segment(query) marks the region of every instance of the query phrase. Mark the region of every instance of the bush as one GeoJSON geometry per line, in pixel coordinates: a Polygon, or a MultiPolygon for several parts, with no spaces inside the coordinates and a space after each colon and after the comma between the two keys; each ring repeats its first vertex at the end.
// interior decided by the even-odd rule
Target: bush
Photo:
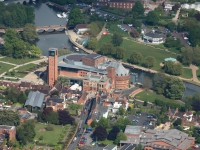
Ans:
{"type": "Polygon", "coordinates": [[[48,125],[45,129],[48,131],[53,131],[55,129],[50,125],[48,125]]]}

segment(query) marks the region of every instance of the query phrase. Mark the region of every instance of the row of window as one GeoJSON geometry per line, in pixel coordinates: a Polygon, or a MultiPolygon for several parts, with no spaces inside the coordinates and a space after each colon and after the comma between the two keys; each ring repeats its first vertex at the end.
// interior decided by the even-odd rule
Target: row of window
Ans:
{"type": "Polygon", "coordinates": [[[112,4],[116,5],[114,4],[119,5],[131,5],[132,6],[134,4],[126,3],[110,3],[112,4]]]}
{"type": "MultiPolygon", "coordinates": [[[[133,7],[126,6],[122,7],[124,6],[120,6],[118,7],[117,5],[116,8],[130,8],[131,9],[133,7]]],[[[116,6],[111,6],[111,7],[115,7],[116,6]]]]}

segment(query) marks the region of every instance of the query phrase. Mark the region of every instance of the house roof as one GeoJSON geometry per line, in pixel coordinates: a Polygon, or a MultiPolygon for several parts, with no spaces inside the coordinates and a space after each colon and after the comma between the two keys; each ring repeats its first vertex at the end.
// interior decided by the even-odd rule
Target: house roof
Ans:
{"type": "Polygon", "coordinates": [[[100,55],[101,54],[89,54],[85,56],[84,57],[84,58],[93,59],[94,60],[104,56],[100,55]]]}
{"type": "Polygon", "coordinates": [[[61,97],[55,96],[53,96],[49,98],[46,100],[46,105],[51,105],[51,103],[54,107],[57,103],[63,103],[64,99],[59,98],[61,97]]]}
{"type": "Polygon", "coordinates": [[[33,92],[35,91],[30,91],[28,97],[28,98],[25,103],[25,106],[29,105],[33,107],[39,107],[39,109],[42,105],[44,100],[45,94],[38,92],[40,91],[33,92]]]}
{"type": "Polygon", "coordinates": [[[126,144],[119,150],[132,150],[137,146],[135,144],[126,144]]]}
{"type": "Polygon", "coordinates": [[[132,134],[137,135],[135,134],[140,134],[142,130],[142,126],[137,126],[127,125],[124,132],[126,134],[132,134]]]}
{"type": "Polygon", "coordinates": [[[125,69],[123,65],[121,63],[117,62],[114,62],[114,61],[110,63],[109,67],[114,67],[116,72],[116,75],[119,76],[125,76],[129,74],[129,70],[125,69]]]}
{"type": "Polygon", "coordinates": [[[30,87],[31,85],[31,83],[29,82],[21,82],[20,87],[30,87]]]}
{"type": "Polygon", "coordinates": [[[80,29],[85,28],[87,28],[87,24],[78,24],[77,23],[76,28],[80,29]]]}
{"type": "Polygon", "coordinates": [[[114,145],[107,145],[107,146],[102,149],[105,150],[111,150],[116,147],[118,146],[114,145]]]}
{"type": "Polygon", "coordinates": [[[147,33],[144,35],[152,38],[163,38],[163,35],[157,33],[151,32],[147,33]]]}

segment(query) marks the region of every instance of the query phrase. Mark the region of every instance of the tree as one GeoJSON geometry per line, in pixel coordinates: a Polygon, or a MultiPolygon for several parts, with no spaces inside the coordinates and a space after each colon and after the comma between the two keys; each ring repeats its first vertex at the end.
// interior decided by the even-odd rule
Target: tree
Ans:
{"type": "Polygon", "coordinates": [[[120,130],[124,131],[127,125],[132,125],[132,122],[127,118],[120,117],[114,125],[115,126],[119,127],[120,130]]]}
{"type": "Polygon", "coordinates": [[[18,126],[20,123],[20,118],[17,112],[15,112],[8,110],[0,110],[0,119],[1,117],[0,121],[0,125],[5,125],[14,126],[18,126]]]}
{"type": "Polygon", "coordinates": [[[121,47],[116,47],[116,53],[115,57],[118,59],[122,59],[124,57],[125,49],[121,47]]]}
{"type": "Polygon", "coordinates": [[[88,46],[86,46],[90,49],[95,50],[97,46],[98,42],[97,44],[97,39],[95,38],[91,38],[88,43],[88,46]]]}
{"type": "Polygon", "coordinates": [[[167,28],[171,31],[174,31],[176,28],[176,24],[174,22],[170,22],[167,24],[167,28]]]}
{"type": "Polygon", "coordinates": [[[36,57],[37,58],[41,56],[42,56],[42,52],[39,47],[38,47],[34,45],[32,45],[31,47],[30,45],[29,53],[31,57],[36,57]]]}
{"type": "Polygon", "coordinates": [[[19,142],[23,145],[24,145],[28,142],[32,142],[36,134],[34,129],[35,127],[35,125],[33,121],[26,121],[18,127],[17,128],[16,137],[19,142]]]}
{"type": "Polygon", "coordinates": [[[100,49],[101,54],[104,55],[111,55],[115,53],[115,49],[112,43],[104,43],[100,49]]]}
{"type": "Polygon", "coordinates": [[[120,131],[120,130],[117,126],[113,126],[111,131],[109,133],[107,139],[109,140],[113,140],[114,141],[116,139],[117,135],[120,131]]]}
{"type": "Polygon", "coordinates": [[[120,46],[123,41],[123,39],[121,35],[117,34],[113,34],[112,39],[111,43],[112,41],[112,43],[115,47],[120,46]]]}
{"type": "Polygon", "coordinates": [[[18,97],[18,102],[21,104],[25,104],[26,100],[27,100],[27,96],[26,95],[23,91],[21,91],[18,97]]]}
{"type": "Polygon", "coordinates": [[[138,38],[140,35],[138,31],[136,30],[132,30],[130,33],[131,36],[135,38],[138,38]]]}
{"type": "Polygon", "coordinates": [[[132,19],[130,18],[132,17],[127,16],[129,17],[125,17],[123,21],[124,24],[130,24],[132,19]]]}
{"type": "Polygon", "coordinates": [[[68,25],[70,26],[74,26],[83,22],[83,17],[80,10],[77,6],[74,6],[71,11],[69,15],[68,25]]]}
{"type": "Polygon", "coordinates": [[[97,126],[97,122],[96,119],[92,121],[91,126],[93,128],[97,126]]]}
{"type": "Polygon", "coordinates": [[[49,123],[57,125],[59,124],[58,115],[58,113],[54,111],[51,111],[47,117],[46,116],[46,121],[49,123]]]}
{"type": "Polygon", "coordinates": [[[57,80],[57,82],[61,83],[63,87],[67,87],[69,84],[69,78],[64,76],[59,76],[57,80]]]}
{"type": "Polygon", "coordinates": [[[118,110],[118,114],[123,116],[125,114],[125,110],[123,106],[120,106],[118,110]]]}
{"type": "Polygon", "coordinates": [[[150,11],[147,15],[147,20],[146,18],[147,23],[152,24],[150,25],[154,25],[157,24],[160,19],[159,18],[158,14],[154,11],[150,11]]]}
{"type": "Polygon", "coordinates": [[[99,127],[96,127],[94,133],[93,131],[93,136],[95,139],[98,138],[96,139],[102,141],[106,139],[107,135],[107,132],[105,128],[101,126],[97,126],[99,127]]]}
{"type": "Polygon", "coordinates": [[[170,48],[174,47],[178,50],[181,50],[182,46],[179,38],[176,39],[169,37],[167,38],[166,39],[166,40],[164,44],[166,47],[170,48]]]}
{"type": "Polygon", "coordinates": [[[200,13],[198,13],[193,16],[195,17],[197,21],[200,21],[200,13]]]}
{"type": "Polygon", "coordinates": [[[98,26],[96,22],[94,22],[90,23],[88,26],[87,24],[87,28],[89,28],[89,32],[91,37],[96,37],[100,31],[101,30],[98,26]]]}
{"type": "Polygon", "coordinates": [[[156,11],[158,15],[161,16],[164,12],[164,10],[162,6],[160,4],[158,7],[154,9],[155,13],[156,11]]]}
{"type": "Polygon", "coordinates": [[[145,59],[144,64],[146,67],[151,68],[155,65],[156,61],[154,57],[150,56],[147,56],[145,59]]]}
{"type": "Polygon", "coordinates": [[[25,25],[24,30],[23,28],[22,36],[25,41],[34,41],[34,40],[39,38],[38,33],[36,31],[36,26],[33,24],[29,24],[29,23],[25,25]]]}
{"type": "Polygon", "coordinates": [[[49,107],[45,108],[42,114],[42,119],[45,121],[47,121],[47,117],[49,116],[52,111],[53,113],[53,108],[52,107],[49,107]]]}
{"type": "Polygon", "coordinates": [[[147,101],[144,101],[143,106],[147,106],[148,105],[147,101]]]}
{"type": "Polygon", "coordinates": [[[63,110],[59,110],[58,113],[59,119],[59,123],[60,125],[73,124],[75,120],[74,118],[70,116],[70,115],[67,111],[63,110]]]}
{"type": "Polygon", "coordinates": [[[175,63],[171,61],[167,61],[167,63],[166,61],[163,67],[163,70],[167,73],[171,74],[172,75],[181,75],[183,72],[183,67],[181,63],[175,63]]]}
{"type": "Polygon", "coordinates": [[[107,119],[103,117],[101,117],[101,118],[98,122],[98,126],[100,126],[106,128],[109,126],[108,119],[107,119]]]}
{"type": "Polygon", "coordinates": [[[173,123],[173,124],[175,127],[181,125],[182,123],[182,119],[181,118],[177,118],[173,123]]]}
{"type": "Polygon", "coordinates": [[[143,81],[143,88],[147,89],[148,90],[152,88],[152,83],[151,79],[147,76],[146,75],[143,81]]]}
{"type": "Polygon", "coordinates": [[[197,26],[198,28],[196,19],[192,18],[190,19],[185,20],[184,25],[184,30],[189,31],[194,27],[197,26]]]}
{"type": "Polygon", "coordinates": [[[142,3],[140,2],[142,1],[137,1],[133,7],[132,10],[134,13],[137,13],[137,15],[143,15],[145,10],[142,3]]]}
{"type": "Polygon", "coordinates": [[[139,143],[135,149],[136,150],[143,150],[141,143],[140,145],[139,143]]]}
{"type": "Polygon", "coordinates": [[[126,135],[122,132],[120,132],[117,134],[116,141],[115,139],[114,143],[117,144],[121,141],[119,140],[125,140],[123,141],[127,140],[127,139],[126,135]]]}
{"type": "Polygon", "coordinates": [[[135,19],[132,19],[131,22],[132,25],[137,28],[140,28],[142,24],[141,22],[135,19]]]}
{"type": "Polygon", "coordinates": [[[130,56],[129,62],[133,64],[139,64],[141,62],[142,58],[142,57],[141,53],[137,52],[132,52],[132,54],[130,56]]]}
{"type": "Polygon", "coordinates": [[[175,12],[182,6],[178,3],[176,3],[172,8],[173,11],[175,12]]]}
{"type": "Polygon", "coordinates": [[[192,98],[192,102],[191,102],[193,110],[198,111],[200,111],[200,94],[199,93],[195,93],[197,94],[194,94],[192,98]]]}
{"type": "Polygon", "coordinates": [[[187,47],[183,47],[181,50],[181,60],[183,64],[190,65],[193,61],[193,51],[192,47],[186,46],[187,47]]]}
{"type": "Polygon", "coordinates": [[[199,26],[197,25],[189,29],[189,39],[192,45],[195,46],[200,45],[200,35],[199,26]]]}

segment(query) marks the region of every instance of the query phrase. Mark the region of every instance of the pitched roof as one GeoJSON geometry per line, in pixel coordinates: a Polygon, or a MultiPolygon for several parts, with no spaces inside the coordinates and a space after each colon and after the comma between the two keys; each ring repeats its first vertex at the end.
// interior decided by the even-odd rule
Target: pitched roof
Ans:
{"type": "Polygon", "coordinates": [[[144,35],[152,38],[163,38],[163,35],[157,33],[150,32],[148,33],[147,33],[144,35]]]}
{"type": "Polygon", "coordinates": [[[21,82],[20,87],[30,87],[31,85],[31,83],[29,82],[21,82]]]}
{"type": "Polygon", "coordinates": [[[77,23],[76,28],[80,29],[83,28],[87,28],[87,24],[78,24],[77,23]]]}
{"type": "Polygon", "coordinates": [[[102,149],[104,150],[111,150],[117,147],[116,145],[107,145],[107,146],[102,149]]]}
{"type": "Polygon", "coordinates": [[[132,150],[137,146],[135,144],[126,144],[119,150],[132,150]]]}
{"type": "Polygon", "coordinates": [[[104,56],[101,55],[99,54],[89,54],[83,57],[84,58],[93,59],[94,60],[104,56]]]}
{"type": "Polygon", "coordinates": [[[44,100],[45,94],[38,92],[40,91],[33,92],[35,91],[30,91],[28,97],[28,98],[25,103],[25,106],[29,105],[33,107],[39,107],[39,109],[42,105],[44,100]]]}
{"type": "Polygon", "coordinates": [[[129,70],[125,69],[125,68],[121,63],[117,62],[112,62],[108,65],[111,67],[114,67],[116,72],[116,75],[119,76],[125,76],[129,74],[129,70]]]}

